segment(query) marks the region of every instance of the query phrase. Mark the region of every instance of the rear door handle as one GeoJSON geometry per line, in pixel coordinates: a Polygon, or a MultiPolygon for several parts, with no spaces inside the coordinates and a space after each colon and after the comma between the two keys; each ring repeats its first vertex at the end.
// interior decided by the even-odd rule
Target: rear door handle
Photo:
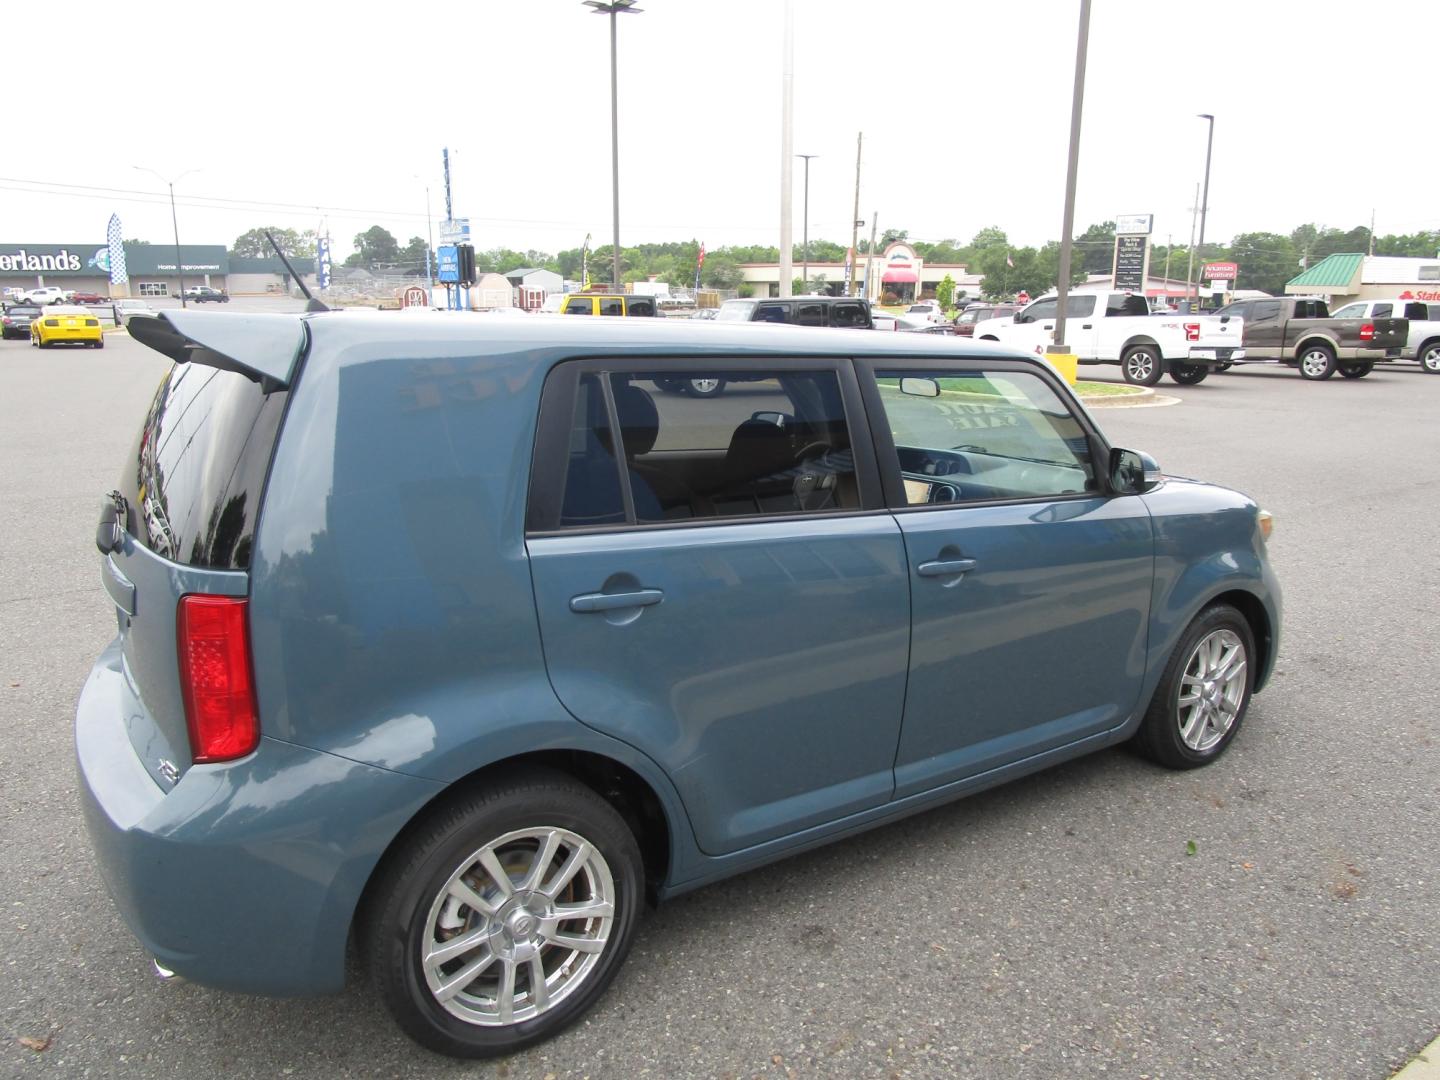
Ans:
{"type": "Polygon", "coordinates": [[[577,613],[594,613],[649,606],[660,603],[663,599],[663,591],[658,589],[643,589],[617,593],[597,593],[583,594],[572,597],[570,601],[570,609],[577,613]]]}
{"type": "Polygon", "coordinates": [[[1082,324],[1082,328],[1087,330],[1093,328],[1093,324],[1082,324]]]}
{"type": "Polygon", "coordinates": [[[943,559],[930,561],[919,564],[915,569],[920,576],[932,577],[949,576],[964,573],[974,569],[977,564],[975,559],[943,559]]]}

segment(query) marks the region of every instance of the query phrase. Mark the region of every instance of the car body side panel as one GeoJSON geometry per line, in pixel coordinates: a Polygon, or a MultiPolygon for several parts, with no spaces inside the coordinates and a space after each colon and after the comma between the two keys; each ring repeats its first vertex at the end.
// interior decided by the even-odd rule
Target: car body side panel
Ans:
{"type": "Polygon", "coordinates": [[[1269,622],[1270,641],[1265,664],[1254,671],[1254,690],[1262,690],[1275,666],[1281,618],[1281,592],[1257,532],[1255,503],[1240,493],[1190,480],[1167,478],[1159,487],[1143,496],[1151,511],[1155,527],[1156,586],[1152,604],[1146,681],[1141,700],[1149,700],[1177,643],[1192,619],[1215,598],[1230,591],[1249,593],[1261,603],[1269,622]]]}

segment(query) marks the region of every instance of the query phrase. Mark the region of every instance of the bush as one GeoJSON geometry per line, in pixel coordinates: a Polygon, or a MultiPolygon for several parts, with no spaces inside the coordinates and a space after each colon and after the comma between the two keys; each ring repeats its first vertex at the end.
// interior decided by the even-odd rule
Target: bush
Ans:
{"type": "Polygon", "coordinates": [[[899,295],[892,291],[886,290],[882,292],[881,303],[886,306],[898,306],[900,302],[899,295]]]}
{"type": "Polygon", "coordinates": [[[738,297],[743,298],[750,298],[754,296],[754,286],[750,283],[742,283],[738,286],[737,293],[738,297]]]}

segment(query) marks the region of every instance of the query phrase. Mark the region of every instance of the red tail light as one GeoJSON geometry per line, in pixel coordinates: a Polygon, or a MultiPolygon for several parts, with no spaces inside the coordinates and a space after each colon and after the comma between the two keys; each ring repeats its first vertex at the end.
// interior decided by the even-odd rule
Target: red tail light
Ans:
{"type": "Polygon", "coordinates": [[[1360,340],[1365,341],[1372,341],[1375,336],[1375,327],[1373,323],[1366,323],[1361,326],[1359,333],[1360,340]]]}
{"type": "Polygon", "coordinates": [[[205,595],[184,596],[177,607],[177,639],[180,680],[194,763],[203,763],[229,760],[249,754],[258,744],[259,727],[251,668],[246,599],[205,595]]]}
{"type": "Polygon", "coordinates": [[[1199,323],[1185,323],[1184,328],[1187,341],[1194,342],[1200,340],[1200,330],[1201,328],[1199,323]]]}

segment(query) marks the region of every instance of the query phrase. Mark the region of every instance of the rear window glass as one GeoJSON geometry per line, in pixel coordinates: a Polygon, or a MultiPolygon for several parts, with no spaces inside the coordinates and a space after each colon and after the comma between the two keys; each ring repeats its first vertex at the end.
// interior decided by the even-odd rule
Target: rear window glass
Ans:
{"type": "Polygon", "coordinates": [[[287,393],[281,390],[264,395],[258,384],[237,374],[195,364],[175,365],[159,386],[134,447],[124,465],[119,490],[129,503],[128,533],[158,556],[193,566],[214,569],[248,569],[262,490],[287,393]]]}

